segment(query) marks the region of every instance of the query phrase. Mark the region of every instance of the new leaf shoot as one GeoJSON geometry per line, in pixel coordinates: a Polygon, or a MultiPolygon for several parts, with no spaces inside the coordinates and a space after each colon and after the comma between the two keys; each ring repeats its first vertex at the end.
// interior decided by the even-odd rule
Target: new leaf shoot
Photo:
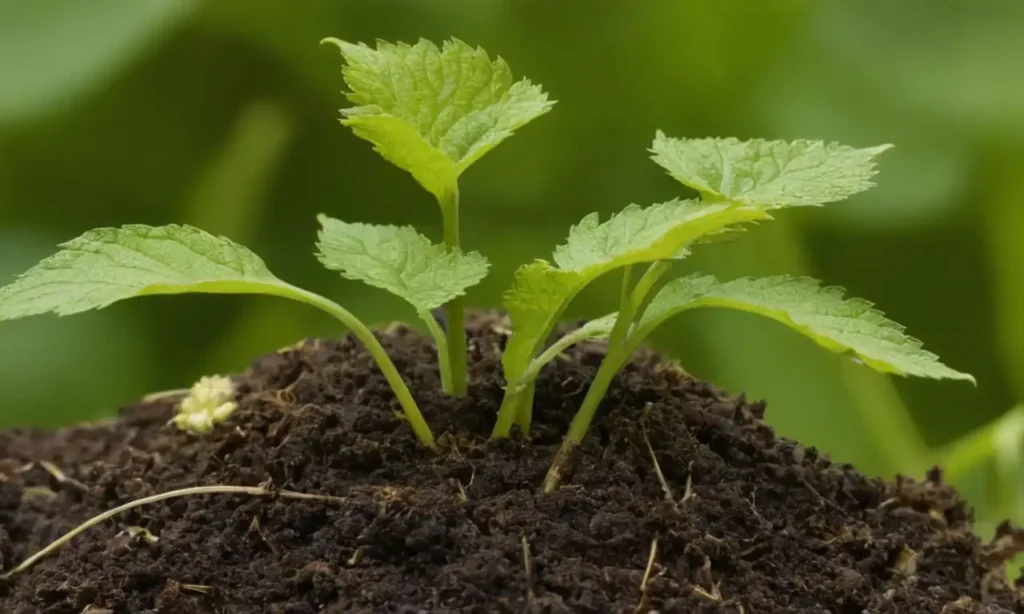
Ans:
{"type": "Polygon", "coordinates": [[[458,177],[473,163],[532,120],[548,112],[554,104],[540,86],[525,79],[514,81],[510,68],[502,58],[491,60],[485,50],[473,47],[457,39],[445,41],[441,47],[430,41],[421,39],[414,45],[378,41],[376,48],[328,38],[323,41],[336,45],[344,56],[343,78],[350,89],[346,96],[353,106],[342,110],[342,123],[350,127],[357,136],[370,142],[381,156],[408,172],[443,204],[457,188],[458,177]]]}
{"type": "MultiPolygon", "coordinates": [[[[445,243],[454,249],[460,246],[458,178],[467,168],[527,123],[549,111],[554,103],[540,87],[525,79],[514,81],[508,65],[500,57],[492,61],[485,51],[453,38],[440,46],[423,39],[413,45],[378,42],[376,48],[330,38],[323,40],[338,46],[346,62],[342,74],[350,90],[346,95],[353,106],[342,110],[342,123],[350,127],[357,136],[372,143],[375,150],[392,163],[410,173],[428,191],[436,197],[442,211],[445,243]]],[[[446,306],[448,371],[446,390],[460,397],[466,393],[466,347],[463,299],[454,297],[446,306]]]]}
{"type": "Polygon", "coordinates": [[[107,307],[116,302],[134,297],[191,293],[232,294],[260,294],[292,299],[325,310],[346,325],[368,349],[394,390],[415,433],[424,445],[433,447],[433,437],[401,376],[370,329],[347,310],[325,298],[282,281],[272,274],[261,259],[248,249],[229,240],[189,226],[172,225],[164,226],[127,225],[119,228],[97,228],[60,245],[60,250],[19,276],[10,284],[0,289],[0,321],[50,313],[64,316],[107,307]]]}

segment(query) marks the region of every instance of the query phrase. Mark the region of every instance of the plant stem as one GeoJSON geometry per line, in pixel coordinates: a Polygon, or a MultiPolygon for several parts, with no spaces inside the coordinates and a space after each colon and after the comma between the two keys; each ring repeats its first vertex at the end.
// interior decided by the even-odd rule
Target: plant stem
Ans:
{"type": "Polygon", "coordinates": [[[530,424],[530,412],[534,391],[534,382],[515,390],[510,389],[516,383],[511,381],[506,389],[495,425],[492,430],[491,439],[509,437],[513,424],[523,425],[524,421],[520,414],[526,414],[525,423],[528,429],[530,424]]]}
{"type": "Polygon", "coordinates": [[[278,496],[285,498],[343,503],[345,498],[323,495],[317,495],[284,490],[275,490],[271,488],[218,485],[193,487],[170,491],[132,501],[102,513],[91,518],[57,539],[24,561],[13,569],[1,575],[0,579],[7,579],[25,570],[68,543],[79,534],[117,515],[134,508],[176,497],[209,494],[244,494],[252,496],[278,496]]]}
{"type": "Polygon", "coordinates": [[[651,264],[630,293],[629,286],[631,267],[626,268],[620,300],[620,310],[608,342],[608,350],[582,403],[571,423],[565,438],[553,461],[545,478],[544,492],[549,493],[557,490],[575,449],[582,443],[597,410],[615,376],[639,344],[630,339],[630,330],[634,322],[640,318],[646,308],[647,300],[660,279],[671,267],[672,261],[658,261],[651,264]]]}
{"type": "Polygon", "coordinates": [[[549,469],[544,482],[544,493],[551,493],[559,487],[564,471],[568,466],[575,448],[581,443],[601,401],[621,365],[626,337],[634,318],[633,302],[630,294],[631,266],[627,266],[624,271],[620,296],[620,309],[608,342],[608,350],[582,403],[571,423],[568,431],[549,469]]]}
{"type": "Polygon", "coordinates": [[[536,380],[531,380],[521,393],[517,397],[517,405],[515,413],[515,423],[519,428],[524,437],[528,437],[532,422],[532,407],[536,384],[536,380]]]}
{"type": "Polygon", "coordinates": [[[653,290],[664,275],[672,268],[673,261],[657,261],[651,264],[648,269],[638,282],[632,293],[631,300],[631,306],[633,310],[635,319],[640,317],[646,309],[646,303],[648,298],[652,298],[653,290]]]}
{"type": "Polygon", "coordinates": [[[422,312],[418,314],[424,322],[434,340],[436,345],[439,364],[439,372],[442,383],[442,389],[447,394],[452,394],[451,370],[446,335],[432,313],[428,312],[422,312]]]}
{"type": "MultiPolygon", "coordinates": [[[[451,394],[455,396],[465,396],[467,392],[467,351],[463,297],[456,297],[445,306],[447,322],[448,351],[450,371],[451,394]]],[[[457,185],[441,202],[444,230],[444,243],[451,248],[460,248],[459,217],[459,192],[457,185]]]]}
{"type": "Polygon", "coordinates": [[[430,429],[400,374],[374,333],[353,314],[339,305],[321,296],[294,286],[287,286],[287,293],[282,292],[282,296],[299,300],[331,314],[348,327],[368,350],[392,388],[414,433],[423,445],[430,449],[435,449],[434,437],[430,429]]]}
{"type": "Polygon", "coordinates": [[[583,402],[574,417],[564,440],[547,472],[544,483],[544,492],[549,493],[558,489],[575,450],[582,442],[598,408],[616,374],[627,356],[624,350],[614,351],[610,348],[599,368],[583,402]]]}

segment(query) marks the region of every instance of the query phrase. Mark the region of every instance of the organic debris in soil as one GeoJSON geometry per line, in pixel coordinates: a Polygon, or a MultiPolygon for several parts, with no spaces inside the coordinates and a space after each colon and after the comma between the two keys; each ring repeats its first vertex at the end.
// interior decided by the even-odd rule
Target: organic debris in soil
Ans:
{"type": "Polygon", "coordinates": [[[343,504],[221,494],[184,497],[137,508],[80,535],[55,554],[0,584],[0,611],[13,614],[107,612],[329,613],[352,612],[534,612],[911,613],[1024,612],[1020,587],[1006,587],[1002,566],[1022,534],[1005,525],[995,543],[985,546],[971,533],[967,507],[934,471],[925,481],[879,482],[773,433],[761,420],[766,406],[733,397],[692,378],[654,353],[642,353],[619,374],[583,447],[574,471],[556,494],[540,494],[542,478],[602,356],[600,344],[579,345],[545,370],[537,385],[533,440],[487,441],[502,395],[499,356],[508,332],[496,315],[477,316],[469,340],[473,384],[467,400],[442,396],[431,341],[401,326],[379,334],[439,437],[443,453],[435,457],[417,444],[388,386],[362,347],[350,336],[337,341],[313,340],[258,360],[239,380],[238,411],[209,435],[187,434],[168,425],[174,398],[128,406],[118,420],[47,433],[19,430],[0,432],[0,569],[9,569],[89,517],[136,498],[194,485],[260,485],[344,497],[343,504]]]}

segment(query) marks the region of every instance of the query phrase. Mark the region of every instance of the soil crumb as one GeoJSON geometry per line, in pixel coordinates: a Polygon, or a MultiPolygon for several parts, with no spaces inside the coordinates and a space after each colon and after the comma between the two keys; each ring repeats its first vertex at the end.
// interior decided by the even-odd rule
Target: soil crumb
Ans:
{"type": "Polygon", "coordinates": [[[908,614],[1024,613],[1024,587],[1006,586],[1002,553],[1022,535],[1006,524],[997,543],[983,544],[971,532],[970,510],[936,470],[918,480],[877,481],[777,434],[763,422],[765,404],[734,396],[689,376],[657,353],[642,351],[617,377],[562,489],[546,496],[539,491],[545,472],[603,356],[600,343],[576,346],[546,368],[538,381],[532,437],[488,442],[502,394],[500,354],[509,334],[500,314],[476,314],[469,333],[472,388],[465,400],[441,395],[432,340],[400,325],[379,334],[439,439],[440,454],[419,447],[382,375],[356,339],[310,340],[259,359],[238,377],[238,411],[208,435],[187,434],[168,425],[176,398],[131,404],[113,421],[49,432],[17,430],[0,431],[0,570],[8,570],[91,516],[140,497],[197,485],[261,486],[342,497],[343,503],[220,494],[176,498],[134,509],[76,537],[60,551],[0,583],[0,612],[5,614],[198,613],[753,613],[908,614]]]}

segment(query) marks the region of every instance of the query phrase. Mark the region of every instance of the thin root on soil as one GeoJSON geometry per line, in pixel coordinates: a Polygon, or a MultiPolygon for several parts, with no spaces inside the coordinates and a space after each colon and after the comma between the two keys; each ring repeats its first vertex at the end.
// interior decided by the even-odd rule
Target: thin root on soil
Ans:
{"type": "Polygon", "coordinates": [[[54,541],[9,571],[0,575],[0,579],[6,580],[21,572],[25,571],[37,562],[56,551],[83,532],[117,515],[140,506],[178,497],[208,494],[243,494],[253,496],[279,496],[283,498],[303,500],[313,500],[338,503],[346,502],[344,498],[326,495],[319,495],[283,490],[277,490],[267,486],[250,487],[222,485],[214,485],[185,488],[166,492],[132,501],[102,513],[91,518],[54,541]]]}
{"type": "MultiPolygon", "coordinates": [[[[673,493],[666,480],[648,435],[647,432],[646,424],[641,424],[641,431],[646,447],[649,453],[654,466],[655,472],[667,502],[673,505],[676,505],[673,493]]],[[[648,414],[653,404],[648,402],[645,407],[644,413],[645,419],[648,414]]]]}
{"type": "Polygon", "coordinates": [[[638,614],[646,604],[647,600],[648,585],[656,560],[658,544],[658,540],[656,536],[652,541],[647,564],[640,585],[640,596],[637,606],[634,610],[634,614],[638,614]]]}
{"type": "Polygon", "coordinates": [[[528,542],[525,533],[521,538],[524,567],[526,576],[527,594],[527,601],[526,608],[527,612],[535,612],[535,596],[533,584],[533,565],[528,542]]]}

